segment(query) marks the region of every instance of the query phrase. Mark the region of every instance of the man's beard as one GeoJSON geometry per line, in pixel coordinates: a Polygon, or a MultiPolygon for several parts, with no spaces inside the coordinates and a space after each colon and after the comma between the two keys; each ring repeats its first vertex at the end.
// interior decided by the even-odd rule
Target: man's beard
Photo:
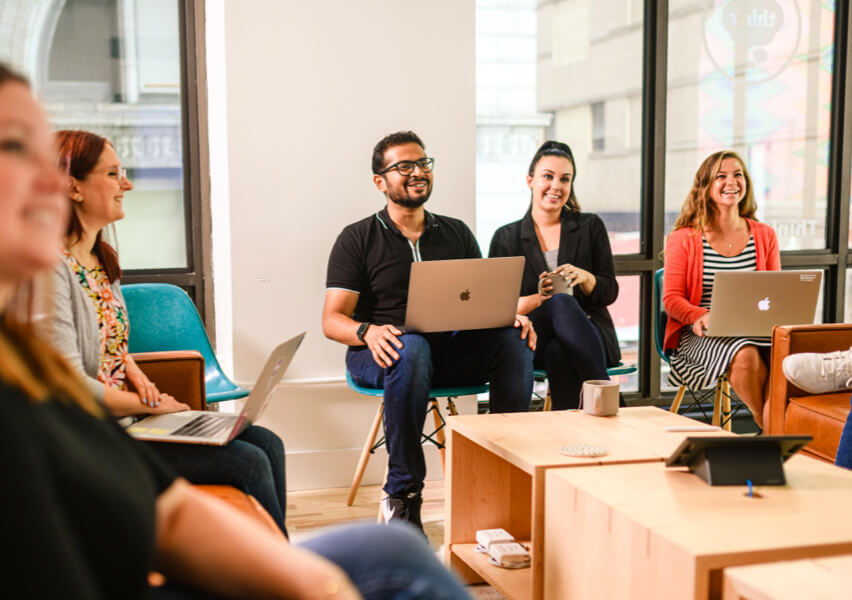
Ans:
{"type": "Polygon", "coordinates": [[[387,194],[387,198],[392,202],[400,206],[411,209],[418,208],[427,202],[431,194],[431,186],[424,195],[417,199],[412,199],[409,194],[406,186],[404,194],[395,194],[388,191],[387,194]]]}

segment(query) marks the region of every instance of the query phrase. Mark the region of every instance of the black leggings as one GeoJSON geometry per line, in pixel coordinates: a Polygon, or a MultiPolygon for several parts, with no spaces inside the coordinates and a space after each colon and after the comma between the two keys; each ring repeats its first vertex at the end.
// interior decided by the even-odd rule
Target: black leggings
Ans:
{"type": "Polygon", "coordinates": [[[609,379],[606,369],[606,355],[603,339],[597,327],[590,319],[574,297],[566,294],[556,294],[529,315],[535,328],[538,338],[534,362],[536,368],[545,368],[549,382],[552,406],[554,410],[577,408],[579,403],[579,394],[583,381],[597,379],[609,379]]]}

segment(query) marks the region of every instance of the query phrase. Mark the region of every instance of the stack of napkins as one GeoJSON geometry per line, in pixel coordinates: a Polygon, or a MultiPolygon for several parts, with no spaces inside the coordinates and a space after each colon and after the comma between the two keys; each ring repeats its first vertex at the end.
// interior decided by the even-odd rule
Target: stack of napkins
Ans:
{"type": "Polygon", "coordinates": [[[489,548],[489,553],[492,563],[498,566],[506,568],[521,568],[530,566],[530,556],[527,550],[520,544],[516,542],[494,544],[489,548]]]}
{"type": "Polygon", "coordinates": [[[495,544],[515,542],[515,538],[504,529],[488,529],[486,530],[477,530],[476,535],[477,547],[475,548],[478,552],[485,553],[489,553],[490,547],[495,544]]]}
{"type": "Polygon", "coordinates": [[[522,568],[530,565],[530,556],[526,548],[515,541],[515,538],[504,529],[489,529],[487,530],[477,530],[476,535],[477,545],[475,549],[479,552],[489,554],[491,564],[506,568],[522,568]]]}

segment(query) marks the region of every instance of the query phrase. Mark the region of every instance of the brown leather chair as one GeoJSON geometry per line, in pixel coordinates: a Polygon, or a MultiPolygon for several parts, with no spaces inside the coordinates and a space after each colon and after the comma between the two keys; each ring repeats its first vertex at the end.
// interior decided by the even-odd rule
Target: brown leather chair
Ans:
{"type": "Polygon", "coordinates": [[[172,395],[176,400],[188,404],[192,410],[207,410],[204,375],[204,359],[200,352],[191,350],[187,351],[168,351],[137,353],[132,354],[134,360],[150,380],[156,384],[158,389],[172,395]]]}
{"type": "Polygon", "coordinates": [[[784,358],[791,354],[806,352],[822,353],[849,349],[852,345],[852,324],[819,324],[813,325],[778,326],[773,329],[772,342],[767,423],[767,433],[772,435],[793,434],[811,435],[814,439],[803,451],[827,461],[834,462],[841,433],[850,409],[850,391],[812,395],[789,383],[783,373],[781,365],[784,358]]]}

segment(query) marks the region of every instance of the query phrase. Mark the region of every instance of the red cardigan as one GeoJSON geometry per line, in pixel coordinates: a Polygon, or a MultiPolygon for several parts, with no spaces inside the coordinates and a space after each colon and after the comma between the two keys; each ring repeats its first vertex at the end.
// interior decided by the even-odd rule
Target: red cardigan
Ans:
{"type": "MultiPolygon", "coordinates": [[[[703,237],[699,231],[689,226],[673,231],[666,242],[663,293],[662,302],[668,318],[664,341],[664,350],[677,348],[681,328],[694,322],[709,310],[699,306],[702,294],[703,270],[703,237]]],[[[750,219],[746,219],[755,243],[757,270],[781,270],[780,255],[776,234],[770,226],[750,219]]]]}

